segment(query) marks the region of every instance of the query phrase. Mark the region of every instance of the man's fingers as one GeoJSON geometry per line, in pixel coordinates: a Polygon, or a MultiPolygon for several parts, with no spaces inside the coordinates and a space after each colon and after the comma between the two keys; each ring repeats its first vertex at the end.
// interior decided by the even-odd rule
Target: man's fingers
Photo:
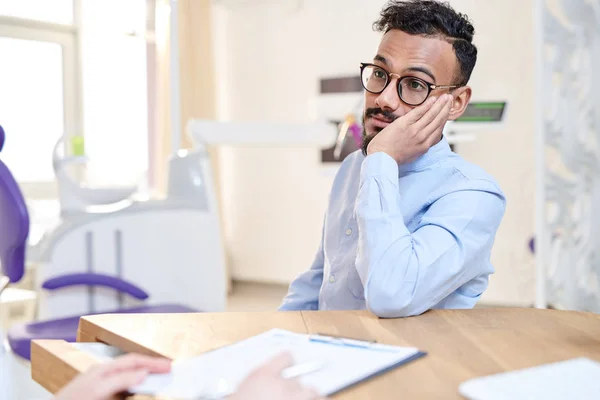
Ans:
{"type": "Polygon", "coordinates": [[[433,135],[431,134],[436,132],[447,122],[452,104],[452,99],[445,104],[440,112],[436,117],[423,131],[430,132],[422,139],[427,142],[433,135]]]}
{"type": "Polygon", "coordinates": [[[449,95],[442,95],[430,108],[420,119],[413,124],[415,131],[418,133],[426,129],[443,111],[445,106],[449,103],[453,96],[449,95]]]}
{"type": "Polygon", "coordinates": [[[124,371],[131,370],[138,370],[143,369],[148,371],[151,373],[168,373],[171,369],[171,361],[164,358],[152,357],[139,354],[134,354],[132,353],[118,358],[113,361],[106,363],[102,368],[103,375],[110,375],[124,371]]]}
{"type": "Polygon", "coordinates": [[[103,378],[101,385],[97,385],[96,389],[93,394],[95,398],[108,398],[122,392],[126,391],[136,385],[141,384],[148,375],[148,371],[143,369],[131,370],[123,371],[117,374],[113,374],[103,378]]]}
{"type": "Polygon", "coordinates": [[[426,100],[426,102],[419,106],[414,108],[402,117],[405,122],[409,125],[411,125],[415,123],[423,117],[437,101],[436,97],[433,96],[426,100]]]}
{"type": "Polygon", "coordinates": [[[428,143],[431,137],[434,136],[447,120],[449,113],[451,107],[452,101],[447,101],[449,102],[445,103],[435,117],[428,125],[418,129],[416,139],[416,143],[428,143]]]}

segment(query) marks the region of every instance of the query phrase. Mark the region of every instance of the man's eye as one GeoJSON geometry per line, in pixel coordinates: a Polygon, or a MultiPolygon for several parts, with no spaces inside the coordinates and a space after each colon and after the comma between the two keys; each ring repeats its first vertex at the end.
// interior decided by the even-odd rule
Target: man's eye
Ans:
{"type": "Polygon", "coordinates": [[[427,90],[427,87],[425,85],[425,84],[418,80],[411,79],[406,82],[406,86],[410,89],[416,91],[422,91],[427,90]]]}
{"type": "Polygon", "coordinates": [[[375,70],[373,74],[375,78],[380,79],[385,79],[386,74],[385,73],[384,71],[380,70],[375,70]]]}

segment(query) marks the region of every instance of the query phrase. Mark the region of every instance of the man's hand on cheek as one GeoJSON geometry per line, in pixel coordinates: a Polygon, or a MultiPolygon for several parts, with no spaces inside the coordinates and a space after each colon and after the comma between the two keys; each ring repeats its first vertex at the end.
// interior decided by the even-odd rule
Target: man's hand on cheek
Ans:
{"type": "Polygon", "coordinates": [[[372,154],[378,152],[384,152],[394,158],[398,164],[404,164],[414,160],[423,154],[438,141],[442,129],[448,118],[453,100],[452,95],[447,94],[436,98],[430,98],[423,104],[415,108],[405,115],[397,119],[376,135],[368,145],[367,154],[372,154]]]}

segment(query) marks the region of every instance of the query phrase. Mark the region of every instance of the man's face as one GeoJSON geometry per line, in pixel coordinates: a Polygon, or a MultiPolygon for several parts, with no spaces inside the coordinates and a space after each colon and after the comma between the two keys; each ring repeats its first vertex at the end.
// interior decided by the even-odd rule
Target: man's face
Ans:
{"type": "MultiPolygon", "coordinates": [[[[416,36],[410,35],[399,30],[391,30],[384,35],[372,63],[393,74],[390,82],[383,92],[376,94],[365,91],[364,136],[363,150],[366,151],[366,147],[373,137],[395,119],[404,115],[417,106],[408,105],[400,99],[398,92],[398,77],[411,76],[416,77],[430,84],[443,85],[453,85],[458,65],[452,45],[442,38],[416,36]]],[[[438,96],[449,91],[447,89],[437,89],[430,92],[430,96],[438,96]]]]}

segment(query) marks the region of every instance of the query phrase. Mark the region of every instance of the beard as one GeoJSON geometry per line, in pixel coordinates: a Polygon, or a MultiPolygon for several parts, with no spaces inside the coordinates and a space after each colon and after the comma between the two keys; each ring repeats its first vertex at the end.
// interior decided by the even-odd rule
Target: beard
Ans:
{"type": "Polygon", "coordinates": [[[371,135],[367,135],[366,130],[365,124],[363,121],[363,136],[361,146],[361,150],[363,154],[366,158],[368,146],[371,141],[382,129],[378,128],[375,128],[375,132],[371,135]]]}
{"type": "Polygon", "coordinates": [[[362,126],[363,128],[361,150],[364,156],[367,157],[367,150],[369,144],[377,134],[383,130],[382,128],[375,127],[373,132],[370,134],[367,133],[366,126],[366,122],[367,118],[377,115],[379,117],[392,122],[399,117],[388,111],[385,111],[380,108],[367,108],[364,113],[362,126]]]}

